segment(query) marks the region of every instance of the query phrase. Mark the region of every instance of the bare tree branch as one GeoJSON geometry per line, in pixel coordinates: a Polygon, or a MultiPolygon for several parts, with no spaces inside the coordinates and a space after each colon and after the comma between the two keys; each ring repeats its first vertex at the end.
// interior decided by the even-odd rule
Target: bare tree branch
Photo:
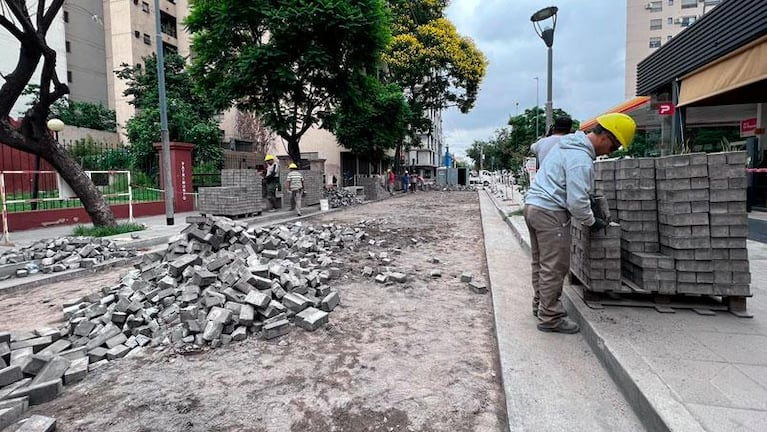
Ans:
{"type": "Polygon", "coordinates": [[[45,8],[45,0],[38,0],[36,21],[37,27],[39,31],[43,29],[44,14],[45,8]]]}
{"type": "MultiPolygon", "coordinates": [[[[26,36],[25,39],[36,33],[36,30],[31,22],[26,4],[24,0],[8,0],[6,3],[14,16],[19,22],[26,36]]],[[[24,44],[24,40],[20,41],[24,44]]]]}
{"type": "Polygon", "coordinates": [[[7,19],[4,15],[0,15],[0,25],[8,31],[14,37],[21,42],[24,37],[23,31],[18,28],[14,23],[7,19]]]}
{"type": "MultiPolygon", "coordinates": [[[[43,21],[43,25],[38,29],[43,31],[45,35],[49,29],[51,24],[62,7],[65,0],[53,0],[46,13],[43,21]]],[[[45,0],[39,0],[41,4],[44,4],[45,0]]]]}

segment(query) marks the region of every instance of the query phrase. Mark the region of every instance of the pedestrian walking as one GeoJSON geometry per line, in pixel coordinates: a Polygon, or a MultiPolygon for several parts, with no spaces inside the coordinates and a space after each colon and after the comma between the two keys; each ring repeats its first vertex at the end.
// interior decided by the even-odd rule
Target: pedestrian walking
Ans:
{"type": "Polygon", "coordinates": [[[304,191],[304,181],[303,176],[294,162],[289,165],[289,171],[286,182],[286,190],[291,192],[291,211],[295,210],[297,215],[301,216],[302,199],[304,191]]]}
{"type": "Polygon", "coordinates": [[[409,171],[405,171],[402,177],[402,181],[403,189],[404,193],[407,193],[409,188],[410,180],[410,176],[408,172],[409,171]]]}
{"type": "Polygon", "coordinates": [[[590,203],[590,195],[593,176],[593,161],[597,156],[608,154],[622,147],[628,149],[633,139],[636,127],[635,121],[626,114],[612,113],[597,117],[597,126],[587,134],[580,131],[562,137],[558,146],[551,150],[525,197],[524,217],[530,234],[532,258],[533,314],[538,320],[537,329],[547,332],[577,333],[580,327],[568,318],[560,300],[564,278],[570,265],[570,221],[587,226],[594,232],[604,228],[608,222],[594,217],[590,203]]]}
{"type": "Polygon", "coordinates": [[[279,165],[277,164],[273,155],[267,154],[264,159],[267,165],[264,179],[265,179],[267,194],[267,198],[271,205],[271,211],[276,211],[277,207],[276,191],[279,185],[279,165]]]}
{"type": "Polygon", "coordinates": [[[531,151],[536,155],[538,168],[542,166],[544,160],[552,148],[556,147],[559,143],[562,136],[571,133],[573,123],[571,118],[566,116],[560,116],[562,117],[557,117],[546,137],[540,139],[531,146],[531,151]]]}
{"type": "Polygon", "coordinates": [[[396,177],[395,176],[394,172],[390,169],[389,168],[387,175],[387,190],[389,191],[390,195],[394,195],[394,186],[396,177]]]}

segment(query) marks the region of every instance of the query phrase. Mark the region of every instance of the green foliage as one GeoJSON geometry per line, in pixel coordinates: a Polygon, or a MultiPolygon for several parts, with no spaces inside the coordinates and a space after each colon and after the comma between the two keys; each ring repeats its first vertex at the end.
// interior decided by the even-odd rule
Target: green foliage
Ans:
{"type": "Polygon", "coordinates": [[[115,235],[144,230],[145,228],[144,224],[132,223],[122,223],[112,227],[102,226],[91,226],[79,225],[74,228],[73,235],[77,236],[98,237],[103,237],[115,235]]]}
{"type": "MultiPolygon", "coordinates": [[[[71,101],[65,97],[56,101],[51,105],[49,118],[57,118],[63,121],[66,125],[87,128],[104,131],[116,132],[116,115],[115,111],[107,108],[100,104],[95,104],[87,102],[71,101]]],[[[33,100],[27,105],[31,106],[36,103],[39,97],[39,85],[29,84],[22,93],[25,96],[33,95],[33,100]]]]}
{"type": "MultiPolygon", "coordinates": [[[[166,91],[169,137],[170,141],[190,142],[196,145],[193,154],[195,164],[210,162],[222,167],[223,161],[223,150],[221,146],[221,133],[213,116],[217,112],[207,98],[202,97],[196,92],[191,76],[186,70],[183,57],[170,53],[165,58],[166,91]]],[[[144,66],[133,66],[125,65],[117,73],[118,78],[126,80],[128,87],[123,94],[134,97],[129,103],[137,107],[137,114],[126,123],[127,136],[131,144],[130,150],[133,166],[148,172],[156,157],[155,143],[160,142],[160,121],[156,56],[144,57],[144,66]]]]}
{"type": "Polygon", "coordinates": [[[374,160],[383,157],[386,151],[395,148],[405,137],[408,133],[408,121],[410,117],[410,112],[401,89],[396,84],[383,84],[373,76],[361,77],[358,81],[342,99],[338,109],[326,119],[323,126],[333,131],[339,143],[354,153],[374,160]]]}
{"type": "Polygon", "coordinates": [[[114,147],[108,144],[95,141],[92,136],[86,134],[86,137],[75,141],[67,150],[70,155],[77,161],[84,170],[98,171],[107,170],[128,170],[131,166],[132,162],[128,148],[122,147],[114,147]]]}
{"type": "Polygon", "coordinates": [[[411,141],[416,145],[418,135],[432,132],[428,114],[430,110],[440,110],[449,106],[455,106],[464,114],[472,108],[476,100],[480,84],[486,72],[487,60],[471,39],[458,34],[453,24],[444,17],[444,10],[448,2],[444,0],[388,0],[393,20],[393,37],[382,58],[387,70],[385,80],[397,84],[405,90],[411,113],[411,141]]]}
{"type": "Polygon", "coordinates": [[[194,35],[192,49],[194,53],[192,72],[200,86],[218,109],[225,109],[234,104],[245,111],[258,113],[268,127],[288,142],[288,151],[294,159],[300,158],[299,138],[312,126],[319,124],[322,116],[329,113],[356,77],[376,69],[380,53],[389,39],[388,28],[382,0],[289,0],[278,2],[263,0],[242,1],[238,0],[192,0],[190,13],[186,21],[187,28],[194,35]]]}

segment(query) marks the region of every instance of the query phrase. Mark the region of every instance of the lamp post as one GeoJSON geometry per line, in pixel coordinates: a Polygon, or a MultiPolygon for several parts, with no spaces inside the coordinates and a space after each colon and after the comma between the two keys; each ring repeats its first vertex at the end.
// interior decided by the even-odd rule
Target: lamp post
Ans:
{"type": "Polygon", "coordinates": [[[155,0],[156,42],[159,103],[161,122],[161,133],[163,172],[165,195],[166,225],[174,225],[174,220],[173,197],[174,191],[173,186],[173,177],[171,172],[170,151],[165,82],[164,61],[163,43],[162,38],[161,13],[159,0],[155,0]]]}
{"type": "Polygon", "coordinates": [[[558,7],[554,6],[550,6],[542,9],[534,13],[530,18],[533,24],[534,29],[538,35],[544,42],[547,47],[548,53],[547,78],[547,99],[545,108],[546,112],[546,130],[548,131],[553,123],[552,100],[552,73],[553,51],[552,47],[554,38],[554,33],[556,26],[558,7]],[[543,28],[542,24],[547,26],[543,28]]]}
{"type": "Polygon", "coordinates": [[[539,116],[538,112],[539,106],[539,77],[533,77],[536,81],[536,104],[535,111],[536,133],[535,138],[536,140],[540,137],[539,130],[539,116]]]}
{"type": "MultiPolygon", "coordinates": [[[[37,202],[39,185],[39,173],[41,161],[40,155],[36,153],[35,160],[32,196],[31,209],[35,210],[39,207],[37,202]]],[[[57,118],[53,118],[47,121],[47,126],[50,131],[54,132],[54,138],[58,146],[59,138],[58,134],[65,128],[65,123],[61,120],[57,118]]]]}

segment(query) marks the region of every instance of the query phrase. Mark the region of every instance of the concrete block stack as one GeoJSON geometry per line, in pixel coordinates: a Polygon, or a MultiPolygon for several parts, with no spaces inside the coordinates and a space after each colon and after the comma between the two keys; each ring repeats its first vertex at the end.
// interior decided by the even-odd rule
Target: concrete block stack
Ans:
{"type": "Polygon", "coordinates": [[[198,350],[208,346],[213,348],[256,335],[268,339],[286,334],[296,327],[312,332],[328,322],[329,314],[339,303],[339,293],[330,285],[342,274],[333,255],[344,248],[356,248],[367,239],[366,224],[309,226],[298,223],[260,228],[249,228],[244,224],[226,218],[197,216],[188,218],[189,226],[178,236],[170,241],[165,251],[148,254],[117,285],[103,288],[95,293],[65,301],[63,311],[66,323],[61,329],[49,328],[28,332],[0,333],[0,403],[9,398],[23,400],[32,405],[49,401],[62,391],[63,386],[79,381],[89,372],[119,358],[138,355],[148,346],[167,345],[181,351],[198,350]]]}
{"type": "Polygon", "coordinates": [[[384,183],[385,179],[381,176],[375,176],[373,177],[359,177],[357,180],[357,185],[364,187],[365,200],[378,200],[390,196],[388,191],[387,191],[384,183]]]}
{"type": "Polygon", "coordinates": [[[621,285],[621,228],[616,224],[612,223],[603,230],[592,233],[589,228],[577,223],[572,223],[571,230],[571,254],[570,271],[592,292],[624,292],[628,290],[621,285]]]}
{"type": "Polygon", "coordinates": [[[324,186],[321,171],[306,170],[302,172],[304,179],[304,189],[306,193],[301,204],[304,206],[318,205],[323,196],[324,186]]]}
{"type": "Polygon", "coordinates": [[[659,234],[655,177],[655,160],[650,158],[638,158],[636,159],[623,159],[616,162],[615,181],[617,204],[617,219],[621,226],[621,247],[624,251],[635,252],[659,252],[659,234]]]}
{"type": "Polygon", "coordinates": [[[222,187],[208,187],[199,189],[198,200],[199,211],[204,214],[229,216],[234,217],[262,212],[262,183],[259,173],[253,170],[230,169],[221,171],[222,187]]]}
{"type": "Polygon", "coordinates": [[[622,274],[624,281],[627,281],[640,291],[647,291],[652,293],[667,294],[671,295],[676,293],[677,275],[675,269],[675,260],[671,257],[663,255],[659,253],[645,252],[633,252],[622,250],[622,274]]]}
{"type": "Polygon", "coordinates": [[[660,252],[664,255],[674,258],[677,275],[677,293],[684,294],[709,293],[713,282],[713,272],[710,249],[709,196],[709,174],[706,153],[662,157],[656,159],[656,179],[658,199],[658,210],[660,237],[660,252]]]}
{"type": "Polygon", "coordinates": [[[746,243],[748,231],[746,207],[746,175],[745,170],[746,156],[745,152],[727,152],[707,154],[709,178],[709,209],[711,244],[711,258],[713,266],[713,294],[723,295],[750,296],[750,284],[751,280],[746,243]]]}
{"type": "Polygon", "coordinates": [[[594,185],[593,190],[595,194],[603,196],[607,199],[610,211],[614,218],[617,222],[617,198],[615,176],[616,167],[618,162],[617,160],[599,160],[594,163],[594,185]]]}

